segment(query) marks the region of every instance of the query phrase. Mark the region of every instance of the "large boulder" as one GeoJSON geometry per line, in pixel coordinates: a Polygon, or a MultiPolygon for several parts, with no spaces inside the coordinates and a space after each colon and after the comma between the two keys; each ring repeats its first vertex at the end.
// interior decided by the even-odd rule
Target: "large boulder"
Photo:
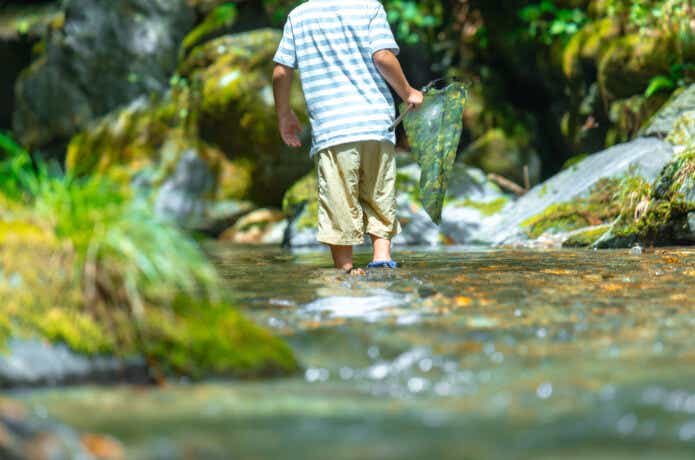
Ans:
{"type": "Polygon", "coordinates": [[[674,53],[674,42],[671,37],[657,35],[653,36],[636,33],[613,41],[610,46],[601,56],[598,68],[598,80],[601,88],[604,101],[609,104],[616,100],[627,98],[645,91],[651,79],[657,75],[669,74],[671,66],[671,57],[674,53]]]}
{"type": "MultiPolygon", "coordinates": [[[[180,65],[179,70],[182,76],[191,80],[200,93],[198,121],[201,139],[219,148],[233,160],[246,159],[252,166],[253,182],[249,198],[261,205],[278,205],[291,185],[309,171],[312,165],[308,155],[309,140],[308,129],[304,138],[305,148],[298,151],[289,148],[282,142],[277,127],[277,118],[274,105],[271,76],[273,63],[272,59],[281,37],[280,32],[272,29],[262,29],[256,31],[222,37],[208,42],[194,49],[180,65]]],[[[297,81],[291,99],[293,108],[303,122],[308,125],[307,110],[297,81]]]]}
{"type": "MultiPolygon", "coordinates": [[[[229,228],[248,207],[244,203],[279,206],[286,190],[312,167],[306,151],[297,152],[286,147],[279,136],[270,79],[272,56],[280,37],[276,30],[262,30],[215,39],[194,49],[181,64],[182,75],[173,78],[170,91],[140,98],[92,123],[69,143],[67,169],[76,175],[106,174],[150,192],[161,214],[172,218],[183,226],[207,231],[214,234],[229,228]]],[[[292,98],[295,109],[302,119],[308,119],[300,89],[296,88],[292,98]]]]}
{"type": "Polygon", "coordinates": [[[605,235],[593,245],[599,248],[607,248],[628,247],[636,244],[658,246],[695,243],[695,148],[690,147],[667,164],[652,185],[644,189],[641,197],[639,209],[629,205],[625,206],[628,212],[623,212],[619,219],[605,235]]]}
{"type": "Polygon", "coordinates": [[[664,166],[672,159],[674,152],[672,145],[667,142],[651,138],[639,138],[634,141],[616,146],[588,157],[582,161],[556,175],[542,184],[535,187],[527,194],[518,200],[504,215],[497,226],[489,232],[489,242],[495,244],[510,244],[526,242],[530,238],[524,225],[546,212],[550,208],[579,198],[588,196],[599,182],[607,178],[620,178],[629,174],[640,176],[649,182],[656,178],[664,166]]]}
{"type": "Polygon", "coordinates": [[[142,95],[164,90],[177,64],[179,44],[194,22],[193,10],[185,0],[127,0],[115,2],[106,2],[95,0],[68,0],[64,3],[65,21],[47,35],[44,54],[23,73],[16,85],[17,106],[14,117],[14,129],[23,144],[33,148],[65,143],[91,121],[142,95]]]}
{"type": "Polygon", "coordinates": [[[180,85],[160,98],[142,98],[90,125],[86,131],[74,137],[69,146],[66,164],[69,172],[79,176],[91,174],[109,175],[117,181],[131,184],[154,199],[158,213],[175,221],[183,227],[214,232],[228,227],[246,207],[240,203],[250,193],[251,171],[246,161],[231,162],[221,151],[197,138],[195,125],[189,119],[191,95],[189,88],[180,85]],[[237,206],[224,206],[231,212],[220,213],[220,203],[239,203],[237,206]]]}

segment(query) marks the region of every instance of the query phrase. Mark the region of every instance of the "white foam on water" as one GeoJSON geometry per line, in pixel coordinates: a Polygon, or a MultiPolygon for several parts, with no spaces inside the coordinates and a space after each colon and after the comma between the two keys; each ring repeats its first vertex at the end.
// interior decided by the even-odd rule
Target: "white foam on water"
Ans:
{"type": "Polygon", "coordinates": [[[349,296],[332,296],[321,298],[304,306],[304,311],[311,313],[327,313],[331,318],[362,319],[369,322],[374,322],[391,314],[386,310],[401,306],[407,303],[407,298],[403,295],[399,295],[383,290],[373,291],[373,295],[357,297],[349,296]]]}

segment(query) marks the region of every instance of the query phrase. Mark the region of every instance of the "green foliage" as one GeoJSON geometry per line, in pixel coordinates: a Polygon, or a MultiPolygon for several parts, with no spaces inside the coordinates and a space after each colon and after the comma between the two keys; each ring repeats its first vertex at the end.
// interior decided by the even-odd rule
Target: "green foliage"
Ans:
{"type": "MultiPolygon", "coordinates": [[[[295,370],[296,363],[289,348],[241,316],[228,301],[216,271],[196,242],[172,224],[157,217],[150,202],[133,195],[127,187],[117,185],[102,176],[79,178],[50,175],[43,166],[32,167],[29,154],[6,136],[0,136],[0,144],[8,155],[0,164],[0,170],[9,173],[0,183],[0,197],[10,201],[12,206],[0,216],[0,266],[20,280],[19,288],[0,281],[0,315],[12,318],[11,334],[39,335],[49,340],[64,342],[77,351],[88,353],[110,353],[122,356],[135,354],[145,357],[154,371],[166,374],[173,372],[196,376],[212,373],[246,376],[295,370]]],[[[3,343],[11,333],[6,331],[0,337],[3,343]]]]}
{"type": "Polygon", "coordinates": [[[558,5],[556,1],[548,0],[544,0],[539,3],[529,5],[521,9],[519,14],[521,19],[527,24],[527,32],[533,38],[537,39],[546,44],[550,44],[556,39],[560,39],[565,40],[577,32],[586,22],[588,18],[586,14],[582,9],[576,8],[565,8],[558,5]]]}
{"type": "Polygon", "coordinates": [[[410,0],[387,0],[385,6],[388,12],[388,16],[389,22],[395,26],[397,37],[409,44],[414,44],[424,41],[433,42],[435,31],[443,24],[444,9],[441,1],[435,0],[416,1],[410,0]]]}
{"type": "Polygon", "coordinates": [[[226,3],[217,7],[207,16],[203,22],[187,35],[182,44],[181,48],[184,54],[185,54],[199,44],[218,34],[225,29],[231,28],[237,20],[238,12],[236,5],[232,3],[226,3]]]}
{"type": "MultiPolygon", "coordinates": [[[[442,26],[445,15],[444,6],[442,0],[426,0],[422,1],[408,0],[386,0],[383,2],[388,15],[389,22],[394,26],[397,38],[408,44],[415,44],[421,42],[426,42],[432,44],[436,41],[436,31],[442,26]]],[[[284,24],[287,16],[291,10],[303,2],[302,0],[263,0],[263,4],[271,19],[272,23],[276,26],[284,24]]]]}
{"type": "Polygon", "coordinates": [[[32,161],[29,154],[10,137],[0,133],[0,153],[4,152],[4,156],[0,154],[0,187],[0,193],[10,198],[19,198],[29,185],[33,184],[33,172],[32,161]]]}
{"type": "Polygon", "coordinates": [[[645,96],[649,97],[660,92],[671,92],[678,87],[685,87],[693,81],[692,75],[695,75],[695,64],[685,63],[679,63],[671,66],[671,71],[669,75],[660,75],[653,78],[645,92],[645,96]]]}
{"type": "Polygon", "coordinates": [[[673,56],[670,56],[673,63],[671,74],[662,78],[656,77],[653,83],[652,93],[668,87],[668,78],[673,87],[686,85],[695,79],[695,32],[695,7],[691,0],[610,0],[608,8],[608,14],[621,20],[624,28],[629,32],[639,32],[645,35],[659,35],[672,38],[674,45],[673,56]]]}

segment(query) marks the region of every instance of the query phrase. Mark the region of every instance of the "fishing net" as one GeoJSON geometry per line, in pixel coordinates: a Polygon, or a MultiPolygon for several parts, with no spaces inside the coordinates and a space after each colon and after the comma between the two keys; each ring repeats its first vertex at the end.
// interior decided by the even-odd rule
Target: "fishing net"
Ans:
{"type": "Polygon", "coordinates": [[[446,194],[450,174],[453,168],[462,131],[462,117],[467,95],[466,86],[459,82],[451,82],[440,88],[435,87],[436,81],[425,88],[424,102],[420,109],[408,113],[403,120],[410,146],[417,159],[421,169],[420,196],[423,207],[435,223],[440,224],[444,199],[446,194]]]}

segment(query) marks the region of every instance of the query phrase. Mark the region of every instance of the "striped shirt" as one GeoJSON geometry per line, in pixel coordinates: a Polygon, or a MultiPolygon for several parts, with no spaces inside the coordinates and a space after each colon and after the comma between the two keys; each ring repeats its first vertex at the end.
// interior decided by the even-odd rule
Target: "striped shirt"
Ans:
{"type": "Polygon", "coordinates": [[[372,57],[375,52],[386,49],[398,54],[399,48],[388,23],[386,13],[381,3],[376,0],[310,0],[292,11],[288,18],[280,45],[274,58],[275,63],[299,70],[304,95],[307,103],[313,138],[311,155],[332,146],[358,141],[373,140],[395,142],[395,134],[388,129],[395,119],[395,105],[388,86],[374,64],[372,57]]]}

